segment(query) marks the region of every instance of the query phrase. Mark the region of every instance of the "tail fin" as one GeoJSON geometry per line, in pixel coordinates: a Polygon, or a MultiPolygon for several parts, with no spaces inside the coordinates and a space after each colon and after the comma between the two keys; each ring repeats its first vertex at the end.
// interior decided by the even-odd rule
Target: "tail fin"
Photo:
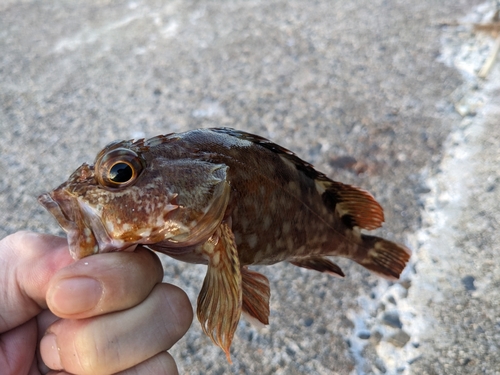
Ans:
{"type": "Polygon", "coordinates": [[[371,271],[391,280],[399,279],[401,273],[405,267],[411,255],[411,251],[405,247],[379,237],[366,235],[362,235],[363,247],[366,251],[365,256],[357,260],[358,263],[371,271]]]}

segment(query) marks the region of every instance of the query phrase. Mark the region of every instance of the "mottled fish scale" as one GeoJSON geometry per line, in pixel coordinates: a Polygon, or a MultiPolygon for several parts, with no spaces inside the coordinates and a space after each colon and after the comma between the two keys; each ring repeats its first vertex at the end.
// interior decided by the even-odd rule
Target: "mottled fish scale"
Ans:
{"type": "Polygon", "coordinates": [[[233,231],[236,237],[241,264],[271,264],[291,258],[298,258],[327,251],[332,255],[345,255],[348,242],[333,246],[331,235],[346,237],[346,228],[339,224],[334,211],[329,211],[325,206],[317,190],[315,176],[320,181],[330,181],[325,175],[314,170],[310,164],[303,161],[290,151],[263,138],[249,134],[221,128],[212,130],[218,133],[240,138],[250,143],[234,142],[229,150],[223,143],[210,143],[204,150],[203,137],[200,143],[200,133],[194,133],[192,139],[189,135],[184,141],[196,146],[198,154],[208,156],[209,160],[229,166],[228,176],[231,183],[232,191],[228,210],[233,220],[233,231]],[[269,218],[273,225],[266,230],[264,226],[259,225],[264,217],[269,218]],[[267,252],[267,244],[272,244],[271,253],[267,252]],[[268,197],[263,201],[262,196],[268,197]]]}

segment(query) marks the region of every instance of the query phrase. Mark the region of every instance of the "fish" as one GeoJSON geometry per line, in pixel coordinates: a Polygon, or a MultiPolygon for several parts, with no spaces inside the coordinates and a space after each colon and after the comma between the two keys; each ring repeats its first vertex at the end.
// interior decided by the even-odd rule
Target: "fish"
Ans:
{"type": "Polygon", "coordinates": [[[254,265],[269,265],[286,261],[296,266],[340,277],[345,276],[341,268],[328,257],[335,256],[348,258],[369,270],[390,280],[398,280],[412,253],[407,247],[382,238],[363,233],[380,227],[384,221],[383,209],[370,193],[360,188],[332,180],[289,150],[261,136],[229,128],[209,128],[157,136],[149,139],[118,141],[108,144],[97,156],[93,165],[84,163],[62,184],[54,190],[39,196],[38,200],[54,217],[67,235],[69,250],[73,258],[79,259],[93,254],[129,250],[136,245],[142,245],[181,261],[207,265],[207,272],[197,300],[197,316],[203,330],[225,353],[231,363],[230,348],[242,312],[266,326],[269,322],[270,288],[268,278],[248,268],[254,265]]]}

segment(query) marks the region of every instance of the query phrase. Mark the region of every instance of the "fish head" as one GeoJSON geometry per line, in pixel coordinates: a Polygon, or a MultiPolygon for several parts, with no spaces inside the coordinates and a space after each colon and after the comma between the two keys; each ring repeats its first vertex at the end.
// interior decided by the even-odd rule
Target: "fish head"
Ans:
{"type": "Polygon", "coordinates": [[[178,248],[192,246],[207,239],[222,220],[229,198],[229,185],[226,181],[226,167],[192,160],[187,150],[184,155],[177,149],[173,158],[166,139],[153,138],[149,140],[115,142],[109,145],[99,153],[93,165],[83,164],[70,176],[68,180],[52,191],[39,196],[38,200],[54,217],[67,234],[69,249],[73,258],[79,259],[92,254],[133,249],[136,244],[161,244],[166,247],[178,248]]]}

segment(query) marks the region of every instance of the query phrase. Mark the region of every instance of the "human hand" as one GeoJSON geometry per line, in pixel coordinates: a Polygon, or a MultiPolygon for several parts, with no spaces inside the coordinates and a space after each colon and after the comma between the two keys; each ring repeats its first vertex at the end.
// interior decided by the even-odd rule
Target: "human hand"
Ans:
{"type": "Polygon", "coordinates": [[[173,285],[161,284],[163,273],[160,261],[154,253],[141,247],[132,252],[121,252],[101,254],[75,261],[70,257],[65,239],[48,235],[25,232],[19,232],[0,240],[0,368],[2,374],[113,374],[178,374],[174,359],[166,351],[185,334],[191,323],[193,314],[189,300],[183,291],[173,285]]]}

